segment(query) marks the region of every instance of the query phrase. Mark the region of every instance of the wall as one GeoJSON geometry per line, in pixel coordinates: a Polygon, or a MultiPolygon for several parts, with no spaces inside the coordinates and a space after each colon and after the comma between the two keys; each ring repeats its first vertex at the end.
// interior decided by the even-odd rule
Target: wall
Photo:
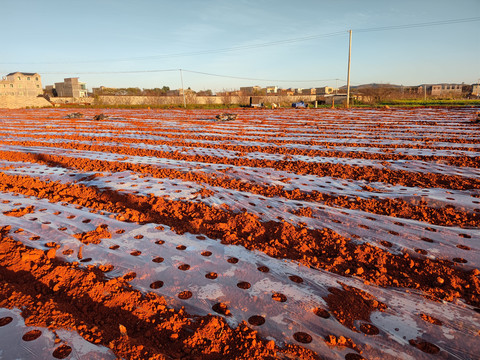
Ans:
{"type": "MultiPolygon", "coordinates": [[[[120,105],[148,105],[183,105],[184,101],[183,96],[163,96],[159,97],[149,96],[99,96],[95,104],[113,106],[120,105]]],[[[250,101],[250,96],[204,96],[186,95],[185,99],[187,104],[215,105],[224,104],[249,105],[250,101]]],[[[291,103],[299,101],[313,102],[317,99],[316,95],[299,95],[297,96],[258,96],[252,97],[254,103],[291,103]]],[[[57,98],[52,98],[53,100],[57,98]]]]}
{"type": "Polygon", "coordinates": [[[91,105],[95,102],[95,99],[91,97],[90,98],[86,97],[78,97],[80,98],[72,97],[50,97],[50,102],[54,104],[55,105],[74,104],[91,105]]]}
{"type": "Polygon", "coordinates": [[[0,108],[14,109],[30,107],[51,107],[52,104],[42,97],[15,96],[6,95],[8,96],[0,96],[0,108]]]}

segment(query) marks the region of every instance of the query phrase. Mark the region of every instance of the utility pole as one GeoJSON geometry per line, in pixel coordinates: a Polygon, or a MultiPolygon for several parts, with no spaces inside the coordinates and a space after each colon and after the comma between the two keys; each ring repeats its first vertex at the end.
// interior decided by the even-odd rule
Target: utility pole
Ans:
{"type": "Polygon", "coordinates": [[[349,48],[348,63],[347,82],[347,91],[346,108],[349,108],[350,90],[350,76],[351,58],[351,50],[352,34],[352,30],[349,30],[349,48]]]}
{"type": "Polygon", "coordinates": [[[182,88],[183,98],[184,106],[186,109],[186,104],[185,91],[183,81],[182,69],[179,69],[181,78],[181,82],[182,88]]]}

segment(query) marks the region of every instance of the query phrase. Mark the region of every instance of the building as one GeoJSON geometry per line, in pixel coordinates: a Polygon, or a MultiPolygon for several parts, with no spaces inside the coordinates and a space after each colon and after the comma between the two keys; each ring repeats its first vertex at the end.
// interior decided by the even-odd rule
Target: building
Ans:
{"type": "Polygon", "coordinates": [[[318,95],[325,95],[332,94],[338,90],[331,87],[326,86],[324,87],[315,88],[317,96],[318,95]]]}
{"type": "Polygon", "coordinates": [[[418,94],[425,94],[429,96],[441,97],[444,96],[461,96],[462,94],[463,84],[435,84],[431,85],[427,84],[424,84],[418,87],[418,94]]]}
{"type": "Polygon", "coordinates": [[[190,96],[195,94],[195,91],[194,91],[189,88],[185,89],[179,88],[180,89],[172,90],[168,90],[166,93],[167,96],[182,96],[185,94],[186,96],[190,95],[190,96]]]}
{"type": "Polygon", "coordinates": [[[7,75],[0,80],[0,95],[25,96],[32,97],[36,97],[43,94],[43,91],[41,81],[41,76],[37,73],[33,73],[15,72],[7,75]]]}
{"type": "Polygon", "coordinates": [[[478,97],[480,97],[480,84],[472,84],[472,90],[471,95],[478,97]]]}
{"type": "Polygon", "coordinates": [[[462,93],[462,85],[454,84],[438,84],[436,85],[432,85],[431,91],[431,95],[434,96],[442,96],[457,95],[461,95],[462,93]]]}
{"type": "Polygon", "coordinates": [[[262,88],[259,86],[253,86],[249,87],[240,87],[240,91],[242,95],[260,95],[262,92],[262,88]]]}
{"type": "Polygon", "coordinates": [[[79,81],[79,78],[65,78],[63,82],[55,83],[54,88],[56,93],[58,97],[75,97],[73,98],[87,97],[88,95],[87,89],[85,83],[79,81]]]}
{"type": "Polygon", "coordinates": [[[266,94],[276,94],[278,91],[278,87],[276,86],[267,86],[265,89],[266,94]]]}
{"type": "Polygon", "coordinates": [[[294,95],[294,91],[293,91],[290,89],[278,89],[277,95],[282,96],[287,96],[294,95]]]}
{"type": "Polygon", "coordinates": [[[302,94],[307,95],[316,95],[316,88],[310,88],[308,89],[304,89],[302,90],[302,94]]]}

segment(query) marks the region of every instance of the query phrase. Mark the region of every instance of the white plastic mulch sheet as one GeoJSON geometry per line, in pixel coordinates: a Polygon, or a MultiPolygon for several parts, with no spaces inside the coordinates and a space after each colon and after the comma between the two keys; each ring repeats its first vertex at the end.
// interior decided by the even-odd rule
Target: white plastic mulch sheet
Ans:
{"type": "Polygon", "coordinates": [[[108,348],[90,343],[75,332],[60,329],[53,332],[46,328],[31,326],[26,326],[19,309],[10,309],[0,308],[0,359],[11,360],[9,359],[22,360],[77,359],[106,360],[118,358],[108,348]]]}
{"type": "MultiPolygon", "coordinates": [[[[373,160],[353,158],[321,157],[313,157],[301,155],[292,155],[274,154],[258,152],[253,152],[242,155],[242,158],[256,160],[289,161],[301,161],[313,163],[339,164],[343,165],[369,167],[380,169],[387,169],[395,171],[406,171],[424,173],[431,173],[447,175],[458,175],[466,177],[480,177],[480,170],[475,168],[463,167],[459,167],[441,163],[439,164],[417,160],[373,160]]],[[[121,161],[138,164],[160,165],[164,162],[173,164],[192,163],[187,161],[148,157],[144,156],[126,156],[121,154],[97,152],[93,151],[86,152],[82,150],[72,150],[53,147],[47,147],[35,146],[26,147],[14,145],[1,145],[0,149],[4,151],[17,151],[44,154],[74,156],[78,158],[82,158],[112,161],[121,161]]],[[[190,149],[186,148],[173,148],[165,149],[165,146],[157,146],[130,144],[130,148],[141,148],[164,151],[177,151],[182,155],[212,156],[220,158],[227,158],[234,159],[240,156],[239,152],[221,149],[199,148],[190,149]]],[[[116,147],[126,147],[123,145],[115,144],[116,147]]]]}
{"type": "MultiPolygon", "coordinates": [[[[228,206],[233,212],[240,212],[245,210],[258,216],[261,221],[279,220],[297,224],[302,221],[310,228],[329,228],[343,236],[367,242],[391,252],[398,253],[406,250],[415,256],[426,256],[432,259],[443,259],[453,261],[467,269],[480,265],[480,230],[447,226],[438,226],[414,220],[379,215],[363,211],[333,207],[310,201],[290,200],[278,197],[271,198],[245,192],[175,179],[160,179],[130,172],[106,173],[71,173],[68,169],[35,164],[2,161],[0,167],[4,173],[14,175],[28,175],[35,178],[66,183],[74,182],[99,188],[141,195],[153,195],[179,201],[202,202],[211,206],[228,206]],[[311,217],[299,216],[294,213],[304,208],[309,208],[313,211],[311,217]],[[214,194],[206,196],[197,195],[203,189],[211,190],[214,194]]],[[[479,198],[471,195],[480,194],[478,191],[449,191],[441,189],[425,189],[398,187],[391,189],[383,187],[381,183],[368,183],[371,187],[376,185],[379,189],[378,193],[361,190],[360,186],[366,183],[323,178],[316,182],[312,176],[289,175],[296,177],[287,181],[276,174],[266,176],[264,172],[259,174],[258,169],[227,171],[227,173],[240,179],[252,179],[260,183],[269,178],[271,183],[275,183],[272,178],[282,179],[286,189],[298,188],[306,191],[317,190],[321,187],[327,188],[329,193],[354,197],[358,196],[367,198],[376,195],[380,198],[403,198],[414,204],[424,198],[429,205],[440,208],[450,204],[471,212],[478,208],[479,198]]]]}
{"type": "MultiPolygon", "coordinates": [[[[303,192],[310,192],[315,191],[330,195],[369,198],[376,197],[382,199],[397,198],[415,204],[421,200],[426,202],[428,206],[441,208],[447,205],[452,205],[465,211],[472,211],[479,208],[480,200],[480,190],[450,190],[439,188],[423,188],[393,185],[377,182],[326,177],[318,177],[314,175],[303,175],[267,168],[237,167],[226,165],[166,160],[162,163],[159,158],[155,165],[160,167],[173,169],[187,173],[203,172],[215,176],[225,176],[254,184],[274,186],[280,186],[285,190],[293,190],[298,189],[303,192]]],[[[81,180],[92,174],[79,171],[74,172],[67,168],[20,162],[13,162],[0,160],[0,170],[5,173],[19,175],[27,175],[55,181],[69,182],[81,180]]],[[[139,174],[123,173],[110,173],[96,172],[101,178],[89,183],[96,186],[114,189],[123,188],[134,185],[138,187],[137,191],[152,188],[158,192],[166,189],[155,184],[161,184],[164,179],[158,179],[139,174]],[[148,180],[149,184],[142,184],[148,180]]],[[[107,154],[91,154],[98,159],[113,161],[129,162],[131,158],[127,156],[114,156],[107,154]]],[[[169,181],[180,186],[184,184],[191,186],[192,182],[185,182],[177,179],[169,181]]],[[[208,187],[199,183],[196,188],[208,187]]],[[[30,152],[35,153],[36,149],[29,149],[30,152]]],[[[170,196],[176,195],[165,191],[170,196]]]]}
{"type": "MultiPolygon", "coordinates": [[[[77,257],[81,244],[72,234],[94,230],[99,225],[106,224],[113,237],[102,240],[101,244],[84,246],[80,265],[99,264],[111,264],[115,267],[107,276],[119,276],[130,273],[131,285],[143,291],[153,291],[166,297],[170,305],[176,308],[183,306],[193,314],[214,313],[213,306],[221,302],[227,305],[232,315],[225,318],[232,327],[245,320],[263,336],[279,343],[295,343],[295,333],[302,332],[311,336],[312,342],[303,345],[322,354],[325,358],[340,359],[353,350],[347,348],[327,346],[323,339],[328,335],[349,337],[364,350],[362,355],[366,358],[399,359],[423,359],[431,356],[408,344],[408,340],[420,338],[439,347],[444,354],[457,359],[474,358],[480,351],[477,332],[480,326],[480,318],[473,309],[460,301],[448,303],[430,301],[411,291],[388,289],[365,285],[361,279],[344,277],[323,271],[306,268],[292,262],[273,259],[259,252],[250,252],[241,247],[221,245],[218,241],[187,233],[180,236],[165,226],[163,231],[156,229],[157,224],[141,225],[116,221],[113,214],[90,213],[86,208],[78,209],[73,205],[50,202],[2,192],[2,211],[34,205],[36,211],[18,218],[0,214],[0,223],[12,225],[11,236],[30,246],[47,250],[46,243],[57,242],[60,246],[56,255],[67,261],[80,261],[77,257]],[[388,306],[386,312],[373,312],[370,322],[380,331],[376,336],[350,330],[339,323],[329,312],[323,297],[328,296],[330,287],[341,288],[340,283],[366,291],[388,306]],[[441,321],[444,325],[435,325],[421,319],[421,314],[430,315],[441,321]],[[24,231],[14,233],[19,227],[24,231]]],[[[358,329],[363,322],[358,322],[354,324],[358,329]]],[[[69,346],[76,347],[74,340],[69,346]]]]}
{"type": "MultiPolygon", "coordinates": [[[[110,263],[115,268],[106,275],[113,277],[130,273],[131,283],[135,288],[160,294],[176,309],[183,305],[192,315],[214,313],[218,302],[226,304],[232,315],[225,318],[232,327],[245,320],[264,337],[282,343],[298,343],[298,332],[309,334],[311,342],[299,343],[319,353],[322,358],[343,359],[355,350],[325,345],[324,338],[329,335],[350,337],[361,348],[366,359],[427,359],[432,358],[475,359],[479,353],[480,309],[474,309],[460,300],[451,303],[430,301],[412,290],[386,289],[364,284],[362,280],[303,267],[293,262],[273,259],[259,252],[250,252],[241,247],[221,245],[218,241],[187,233],[179,236],[164,225],[164,230],[157,230],[158,224],[139,225],[115,220],[117,214],[100,213],[65,203],[54,203],[11,193],[0,193],[0,224],[13,226],[10,235],[28,245],[46,250],[54,242],[60,245],[56,255],[67,261],[80,261],[81,266],[110,263]],[[324,299],[329,293],[329,288],[341,288],[341,283],[363,290],[388,305],[386,312],[372,312],[371,321],[378,334],[370,335],[350,330],[334,319],[324,299]],[[84,246],[82,259],[77,258],[81,243],[71,235],[93,230],[101,224],[106,224],[113,237],[95,245],[84,246]],[[409,344],[410,339],[419,339],[439,347],[440,354],[430,355],[409,344]],[[18,218],[7,216],[2,212],[33,205],[36,211],[18,218]],[[422,319],[422,315],[432,316],[443,325],[436,325],[422,319]]],[[[71,109],[43,109],[17,113],[10,112],[0,118],[0,150],[139,164],[182,172],[207,174],[211,179],[226,178],[254,185],[278,186],[285,190],[316,191],[328,195],[367,199],[401,199],[413,205],[422,202],[433,208],[453,207],[468,213],[480,212],[480,191],[412,187],[373,182],[306,175],[266,168],[239,167],[226,164],[206,162],[204,156],[234,159],[240,156],[249,159],[350,165],[358,169],[371,167],[425,174],[455,175],[478,180],[480,170],[431,160],[428,155],[477,158],[480,149],[478,127],[470,123],[476,109],[359,110],[339,111],[326,110],[241,112],[237,121],[224,123],[213,122],[213,111],[188,112],[183,110],[155,111],[109,110],[110,119],[101,122],[91,121],[95,110],[86,110],[84,119],[64,119],[71,109]],[[199,156],[200,162],[61,148],[68,143],[110,145],[199,156]],[[265,148],[338,151],[346,157],[325,157],[261,152],[265,148]],[[347,156],[359,152],[426,156],[419,160],[372,160],[347,156]],[[247,152],[209,148],[206,144],[258,146],[257,151],[247,152]],[[56,147],[10,145],[13,141],[49,142],[56,147]],[[177,140],[188,142],[189,146],[168,145],[177,140]],[[87,138],[109,137],[109,141],[97,142],[87,138]],[[158,145],[141,143],[141,139],[159,141],[158,145]],[[80,136],[76,141],[65,137],[72,135],[80,136]],[[48,139],[50,134],[61,138],[48,139]],[[140,142],[129,143],[122,138],[140,142]]],[[[371,243],[393,253],[408,252],[415,256],[454,261],[457,267],[467,270],[480,267],[480,229],[432,225],[424,222],[380,215],[308,201],[289,200],[281,197],[270,197],[179,179],[162,179],[130,172],[86,172],[55,166],[0,160],[0,171],[8,175],[23,175],[48,181],[82,184],[120,192],[163,197],[178,201],[201,202],[213,206],[227,206],[234,212],[247,211],[258,216],[261,221],[286,221],[296,225],[301,222],[314,229],[329,228],[355,241],[371,243]],[[303,208],[311,208],[311,217],[294,215],[303,208]],[[209,190],[207,196],[198,194],[203,189],[209,190]]],[[[23,324],[17,310],[0,309],[0,318],[11,317],[12,321],[0,328],[0,358],[50,358],[55,350],[51,333],[41,328],[42,335],[25,346],[24,333],[38,328],[21,329],[15,334],[12,325],[23,324]]],[[[72,358],[110,358],[109,350],[94,346],[75,334],[57,331],[58,338],[72,348],[72,358]]],[[[362,321],[355,321],[355,329],[361,329],[362,321]]]]}

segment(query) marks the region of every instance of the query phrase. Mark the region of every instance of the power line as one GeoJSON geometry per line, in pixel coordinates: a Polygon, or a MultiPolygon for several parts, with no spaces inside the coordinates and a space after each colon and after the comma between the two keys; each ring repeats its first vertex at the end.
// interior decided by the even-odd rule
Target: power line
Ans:
{"type": "MultiPolygon", "coordinates": [[[[116,62],[160,59],[180,57],[204,55],[219,53],[248,50],[295,43],[330,37],[347,35],[347,31],[340,31],[336,32],[294,38],[262,43],[232,47],[179,53],[154,55],[139,57],[134,57],[118,59],[90,60],[86,61],[66,62],[26,62],[22,63],[0,62],[3,65],[23,65],[27,64],[32,65],[76,64],[111,62],[116,62]]],[[[427,27],[473,22],[480,21],[480,17],[455,19],[427,22],[388,26],[367,28],[353,29],[353,31],[362,33],[369,32],[387,31],[405,29],[427,27]]]]}
{"type": "Polygon", "coordinates": [[[255,81],[283,82],[316,82],[337,81],[341,81],[345,82],[345,80],[337,78],[325,79],[294,80],[278,79],[269,79],[259,78],[245,77],[230,75],[226,75],[183,69],[155,69],[151,70],[129,71],[92,72],[42,72],[42,74],[49,75],[63,75],[67,74],[76,75],[95,75],[112,74],[145,73],[149,73],[172,72],[181,71],[196,74],[225,78],[226,78],[255,81]]]}
{"type": "Polygon", "coordinates": [[[445,25],[471,22],[480,21],[480,17],[471,17],[473,18],[454,19],[450,20],[438,21],[419,23],[408,24],[402,25],[395,25],[382,27],[378,27],[359,29],[352,29],[356,32],[365,32],[384,31],[401,29],[405,29],[423,27],[427,27],[445,25]]]}
{"type": "Polygon", "coordinates": [[[63,72],[42,72],[42,74],[51,75],[62,75],[66,74],[79,75],[90,75],[115,74],[119,74],[140,73],[151,73],[166,72],[170,72],[179,71],[179,69],[154,69],[152,70],[143,70],[121,71],[107,71],[99,72],[101,71],[87,72],[67,72],[69,71],[63,72]]]}
{"type": "Polygon", "coordinates": [[[300,80],[291,80],[269,79],[263,79],[257,78],[243,77],[227,75],[223,75],[203,72],[181,69],[186,72],[205,75],[226,78],[228,78],[244,80],[263,81],[278,82],[321,82],[338,80],[340,81],[344,81],[346,80],[340,79],[322,79],[300,80]]]}

